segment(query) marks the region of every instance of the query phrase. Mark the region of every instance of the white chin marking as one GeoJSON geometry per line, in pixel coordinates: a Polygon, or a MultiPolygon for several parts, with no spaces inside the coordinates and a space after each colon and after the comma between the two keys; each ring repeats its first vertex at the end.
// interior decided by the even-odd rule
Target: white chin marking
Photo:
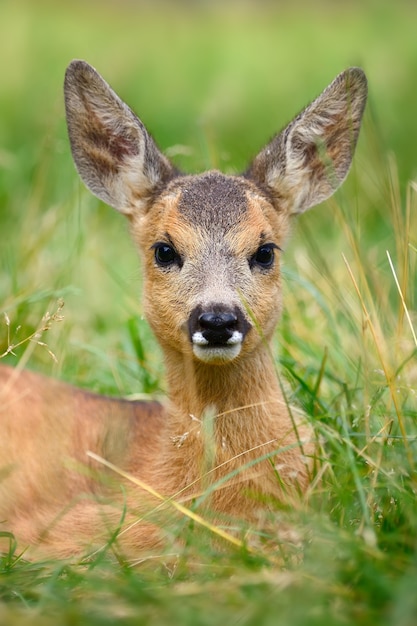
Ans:
{"type": "Polygon", "coordinates": [[[201,361],[208,363],[226,363],[236,358],[239,354],[241,350],[243,335],[238,331],[234,331],[232,335],[225,345],[220,345],[210,346],[208,341],[203,336],[201,332],[194,333],[192,337],[193,349],[194,355],[201,361]]]}

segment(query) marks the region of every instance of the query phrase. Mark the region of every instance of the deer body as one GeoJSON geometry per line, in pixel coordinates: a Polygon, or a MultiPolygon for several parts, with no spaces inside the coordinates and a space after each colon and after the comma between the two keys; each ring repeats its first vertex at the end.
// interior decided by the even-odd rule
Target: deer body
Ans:
{"type": "MultiPolygon", "coordinates": [[[[0,517],[21,542],[41,546],[54,555],[73,555],[102,540],[110,526],[117,525],[120,514],[113,501],[124,502],[115,476],[98,476],[100,468],[86,453],[92,451],[167,497],[173,496],[187,503],[215,485],[202,505],[219,515],[240,515],[252,521],[267,498],[283,500],[307,489],[314,446],[310,428],[292,413],[283,397],[268,346],[281,311],[280,254],[288,234],[292,217],[326,198],[341,184],[350,166],[366,98],[366,80],[361,70],[351,69],[342,74],[280,134],[271,141],[242,176],[230,176],[214,171],[192,176],[181,175],[160,152],[142,124],[94,70],[84,62],[74,61],[67,70],[65,89],[69,134],[75,163],[84,182],[98,196],[128,217],[131,233],[141,255],[144,274],[144,308],[150,324],[164,351],[169,396],[165,405],[105,398],[29,372],[0,368],[0,419],[3,436],[0,441],[0,517]]],[[[146,520],[119,535],[127,551],[136,551],[158,544],[161,534],[146,520]]],[[[140,487],[125,482],[125,497],[130,522],[142,514],[150,496],[140,487]]]]}

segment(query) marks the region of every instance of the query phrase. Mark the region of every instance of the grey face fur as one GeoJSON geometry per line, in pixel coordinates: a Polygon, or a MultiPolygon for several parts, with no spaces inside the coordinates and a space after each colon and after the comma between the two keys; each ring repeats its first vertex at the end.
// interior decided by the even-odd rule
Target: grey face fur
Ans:
{"type": "Polygon", "coordinates": [[[178,206],[178,210],[193,224],[209,231],[214,228],[227,232],[240,220],[244,217],[248,209],[247,192],[250,186],[245,184],[243,180],[232,177],[228,177],[218,172],[208,172],[198,176],[188,177],[179,183],[181,194],[178,206]]]}

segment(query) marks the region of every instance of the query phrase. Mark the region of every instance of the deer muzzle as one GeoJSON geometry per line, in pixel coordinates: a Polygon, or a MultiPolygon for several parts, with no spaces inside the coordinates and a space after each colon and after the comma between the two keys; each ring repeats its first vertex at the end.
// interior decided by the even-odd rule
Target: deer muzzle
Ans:
{"type": "Polygon", "coordinates": [[[237,306],[233,309],[219,304],[203,307],[199,306],[192,311],[188,323],[189,337],[192,344],[194,354],[199,360],[209,363],[222,363],[230,361],[238,356],[245,338],[251,326],[241,310],[237,306]]]}

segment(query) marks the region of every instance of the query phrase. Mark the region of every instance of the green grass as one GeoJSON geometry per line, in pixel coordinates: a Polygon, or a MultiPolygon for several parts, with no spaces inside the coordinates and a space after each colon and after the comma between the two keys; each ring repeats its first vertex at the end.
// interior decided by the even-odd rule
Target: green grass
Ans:
{"type": "Polygon", "coordinates": [[[187,543],[176,556],[160,555],[134,567],[110,557],[83,564],[27,562],[10,537],[10,552],[0,559],[0,624],[107,624],[354,625],[413,626],[417,619],[417,508],[416,503],[417,333],[417,214],[415,153],[417,96],[415,81],[417,66],[416,8],[409,2],[291,3],[188,3],[184,4],[0,2],[0,53],[2,60],[0,102],[0,312],[0,354],[18,346],[3,358],[98,391],[116,394],[159,393],[164,389],[160,354],[141,314],[139,267],[123,218],[90,196],[78,180],[71,162],[63,117],[62,82],[66,64],[76,56],[90,61],[138,113],[160,143],[187,172],[215,167],[238,172],[261,145],[345,67],[358,63],[368,72],[370,99],[352,173],[337,197],[299,219],[285,253],[285,312],[275,340],[281,370],[289,382],[291,400],[302,406],[324,441],[322,477],[301,509],[276,513],[298,528],[302,545],[260,546],[253,553],[228,545],[212,543],[209,532],[198,532],[187,522],[187,543]],[[50,326],[41,337],[46,346],[28,340],[40,326],[50,326]],[[408,311],[403,307],[386,251],[390,256],[408,311]],[[66,306],[49,322],[41,321],[47,311],[54,315],[62,298],[66,306]]]}

